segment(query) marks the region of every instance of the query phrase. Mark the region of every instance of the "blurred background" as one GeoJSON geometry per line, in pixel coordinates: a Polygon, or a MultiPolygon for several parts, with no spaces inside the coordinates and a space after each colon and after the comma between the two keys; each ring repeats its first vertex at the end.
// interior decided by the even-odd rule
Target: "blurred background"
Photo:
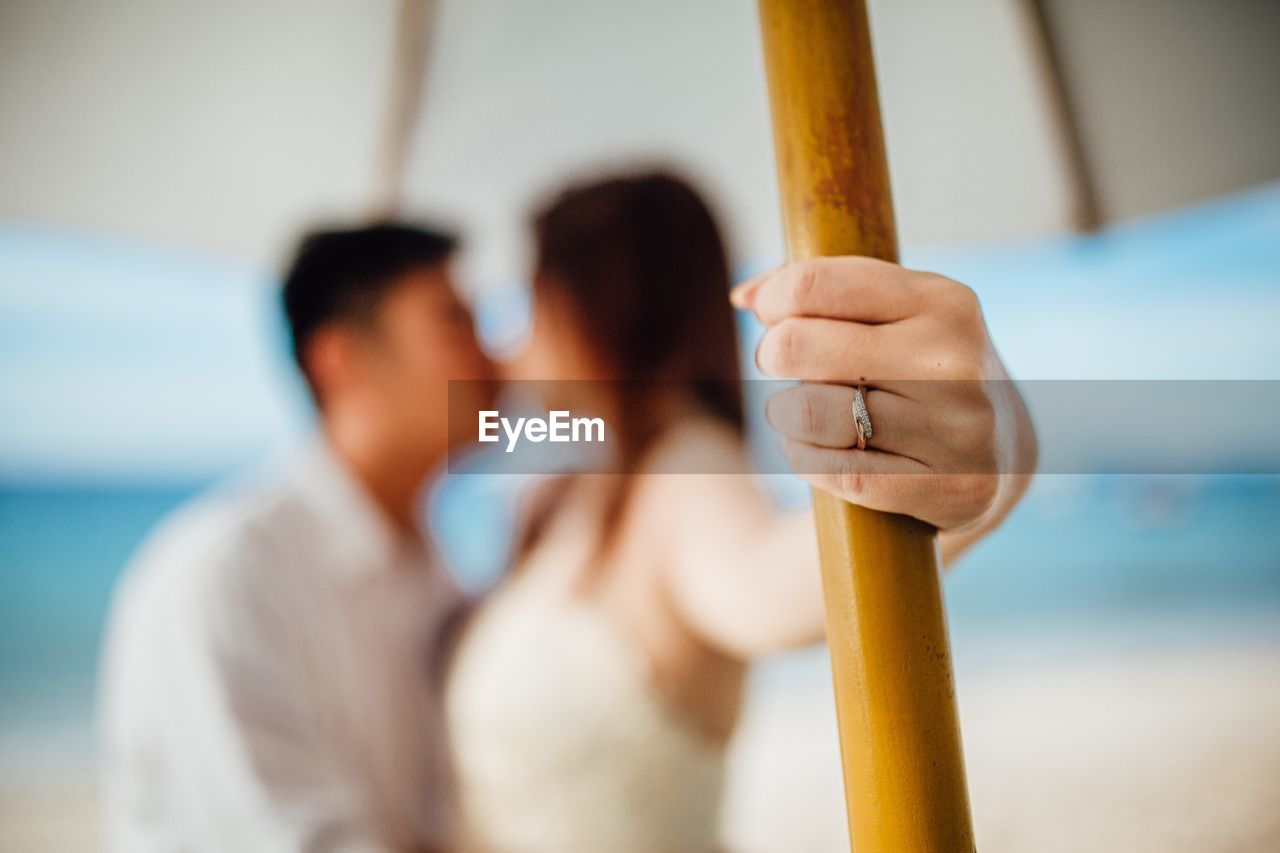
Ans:
{"type": "MultiPolygon", "coordinates": [[[[524,211],[565,177],[639,162],[675,164],[715,199],[742,274],[783,257],[755,4],[745,0],[281,0],[273,3],[136,0],[3,0],[0,4],[0,850],[86,850],[97,845],[93,712],[98,642],[114,579],[151,524],[198,489],[284,455],[307,434],[311,415],[286,356],[274,272],[303,227],[389,214],[442,216],[467,230],[463,280],[491,345],[508,344],[526,324],[524,211]]],[[[1266,0],[870,0],[903,259],[973,285],[1012,373],[1022,379],[1280,379],[1280,5],[1266,0]]],[[[975,816],[981,850],[1280,850],[1280,481],[1270,476],[1123,476],[1045,475],[1007,526],[967,557],[946,583],[975,816]]],[[[735,753],[726,822],[733,850],[838,851],[846,847],[826,652],[817,649],[761,666],[735,753]]],[[[508,497],[491,478],[460,478],[432,499],[432,518],[465,583],[480,588],[500,573],[508,497]]],[[[779,501],[803,503],[799,481],[776,477],[779,501]]],[[[759,332],[744,320],[744,348],[759,332]]]]}

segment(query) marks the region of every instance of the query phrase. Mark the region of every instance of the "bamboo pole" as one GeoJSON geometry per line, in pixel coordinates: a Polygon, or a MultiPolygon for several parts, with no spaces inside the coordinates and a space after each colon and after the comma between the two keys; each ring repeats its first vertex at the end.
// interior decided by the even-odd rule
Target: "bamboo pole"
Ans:
{"type": "MultiPolygon", "coordinates": [[[[860,853],[969,853],[974,850],[934,529],[920,521],[854,507],[828,494],[815,491],[814,506],[822,564],[829,650],[833,672],[851,844],[860,853]]],[[[852,254],[897,260],[897,245],[869,33],[864,0],[759,0],[784,225],[790,259],[852,254]]]]}

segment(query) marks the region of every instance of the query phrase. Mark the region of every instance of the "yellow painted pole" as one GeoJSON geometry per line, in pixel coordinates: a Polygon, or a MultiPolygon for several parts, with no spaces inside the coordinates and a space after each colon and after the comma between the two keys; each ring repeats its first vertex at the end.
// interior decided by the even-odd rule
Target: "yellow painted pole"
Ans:
{"type": "MultiPolygon", "coordinates": [[[[913,519],[857,508],[823,492],[813,494],[825,591],[828,642],[833,672],[851,844],[860,853],[971,853],[974,849],[934,529],[913,519]]],[[[794,260],[817,256],[856,254],[896,261],[897,246],[882,129],[864,0],[760,0],[759,4],[788,255],[794,260]]]]}

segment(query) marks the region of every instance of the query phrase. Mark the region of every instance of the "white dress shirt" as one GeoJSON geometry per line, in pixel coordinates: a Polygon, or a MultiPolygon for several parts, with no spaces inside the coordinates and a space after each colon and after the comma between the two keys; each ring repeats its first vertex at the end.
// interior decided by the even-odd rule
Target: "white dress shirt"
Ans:
{"type": "Polygon", "coordinates": [[[448,636],[464,607],[462,594],[424,544],[398,536],[333,454],[318,443],[286,479],[252,492],[203,498],[165,522],[140,551],[121,583],[113,606],[103,665],[101,719],[110,848],[122,851],[359,851],[421,849],[448,844],[453,807],[441,694],[448,636]]]}

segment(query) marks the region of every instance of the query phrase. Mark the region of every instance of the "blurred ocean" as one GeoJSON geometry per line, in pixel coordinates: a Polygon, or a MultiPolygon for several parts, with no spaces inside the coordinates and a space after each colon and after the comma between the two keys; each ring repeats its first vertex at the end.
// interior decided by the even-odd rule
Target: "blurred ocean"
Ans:
{"type": "MultiPolygon", "coordinates": [[[[958,669],[1022,654],[1042,654],[1053,645],[1069,650],[1101,641],[1168,646],[1245,639],[1280,644],[1280,477],[1075,477],[1044,477],[1010,523],[966,558],[946,583],[958,669]]],[[[47,486],[0,489],[0,774],[80,772],[92,761],[92,713],[99,639],[112,587],[131,551],[159,518],[196,491],[196,487],[47,486]]],[[[463,491],[442,496],[435,515],[446,551],[467,584],[482,585],[499,568],[503,545],[492,529],[504,521],[500,506],[477,512],[478,495],[463,491]]]]}
{"type": "Polygon", "coordinates": [[[50,487],[0,488],[0,772],[28,772],[36,769],[73,770],[85,764],[92,748],[91,723],[99,640],[113,584],[132,551],[155,522],[195,490],[177,487],[50,487]]]}

